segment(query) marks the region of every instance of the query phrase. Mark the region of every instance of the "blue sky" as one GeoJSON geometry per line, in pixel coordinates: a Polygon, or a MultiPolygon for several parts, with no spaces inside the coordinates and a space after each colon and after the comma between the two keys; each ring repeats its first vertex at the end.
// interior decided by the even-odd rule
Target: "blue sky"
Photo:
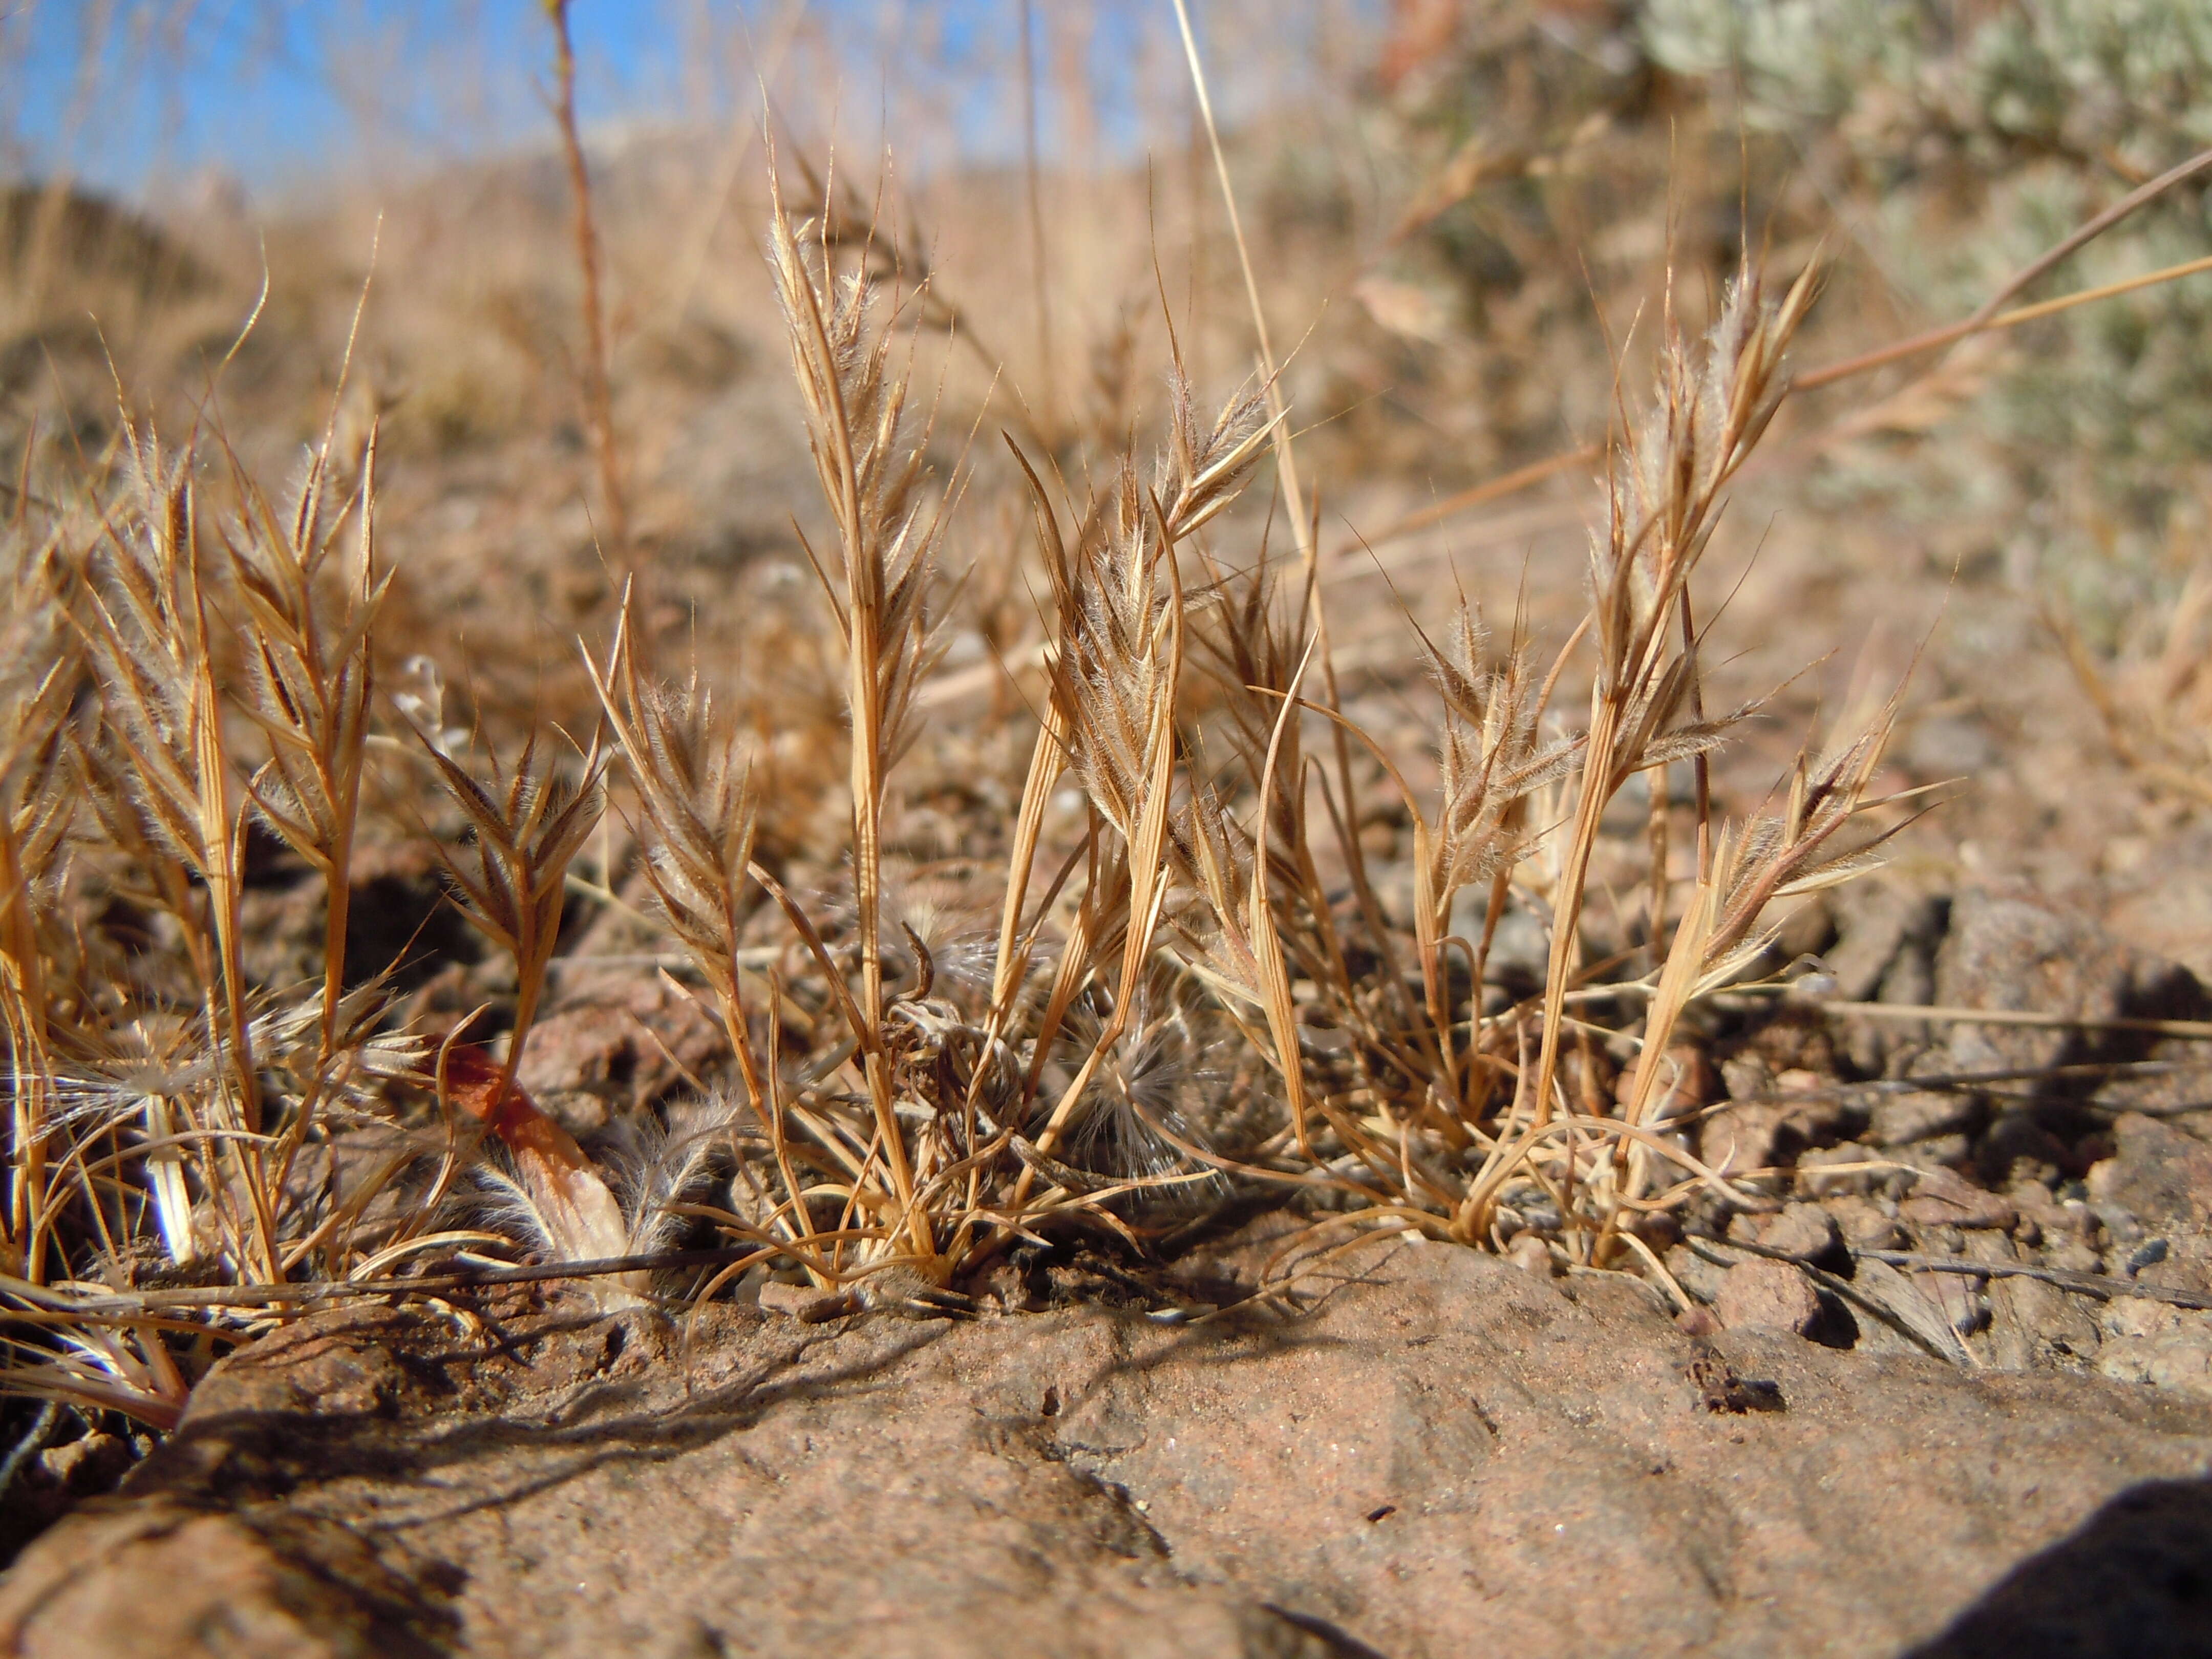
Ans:
{"type": "MultiPolygon", "coordinates": [[[[212,168],[264,197],[307,189],[337,166],[412,166],[544,140],[550,49],[542,0],[0,0],[0,173],[44,174],[60,166],[94,189],[157,201],[163,190],[212,168]]],[[[848,129],[880,108],[890,74],[907,94],[934,99],[953,141],[967,152],[1011,154],[1018,143],[1011,81],[1020,0],[810,0],[804,11],[837,63],[828,99],[848,129]]],[[[794,0],[572,0],[585,123],[727,117],[734,98],[753,99],[753,50],[766,55],[797,12],[794,0]]],[[[1079,14],[1090,29],[1087,67],[1104,143],[1127,149],[1136,137],[1140,98],[1129,77],[1136,33],[1168,27],[1168,0],[1036,0],[1042,61],[1048,19],[1079,14]]]]}
{"type": "MultiPolygon", "coordinates": [[[[44,173],[59,162],[98,187],[131,193],[212,166],[258,189],[293,187],[324,172],[369,131],[383,150],[420,159],[513,144],[544,126],[539,90],[550,75],[550,35],[540,0],[0,0],[0,94],[14,167],[44,173]]],[[[678,100],[686,46],[680,12],[704,9],[740,24],[745,7],[690,8],[650,0],[577,0],[572,13],[580,65],[579,103],[586,121],[671,108],[678,100]]]]}

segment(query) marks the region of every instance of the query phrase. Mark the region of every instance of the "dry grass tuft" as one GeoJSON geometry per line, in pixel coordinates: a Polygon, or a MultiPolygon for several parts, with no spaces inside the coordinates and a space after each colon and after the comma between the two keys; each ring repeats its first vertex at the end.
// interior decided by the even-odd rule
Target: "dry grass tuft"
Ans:
{"type": "Polygon", "coordinates": [[[642,600],[583,657],[598,708],[592,736],[526,735],[507,763],[489,739],[451,728],[419,672],[377,702],[393,573],[378,549],[374,429],[344,461],[328,435],[282,510],[226,447],[213,477],[133,427],[70,505],[9,527],[12,641],[0,683],[0,997],[12,1062],[4,1267],[14,1388],[172,1424],[212,1331],[228,1338],[347,1285],[440,1283],[524,1256],[586,1274],[611,1306],[704,1295],[757,1266],[857,1304],[953,1308],[1008,1248],[1081,1229],[1140,1248],[1230,1185],[1287,1192],[1329,1227],[1401,1230],[1496,1247],[1527,1232],[1585,1268],[1635,1265],[1642,1218],[1700,1191],[1765,1201],[1686,1150],[1664,1056],[1687,1009],[1763,971],[1779,904],[1865,867],[1880,836],[1857,830],[1895,706],[1778,785],[1773,810],[1737,823],[1716,815],[1704,759],[1749,712],[1707,713],[1692,582],[1735,476],[1788,387],[1783,358],[1814,293],[1809,273],[1773,301],[1746,270],[1702,343],[1668,332],[1649,407],[1620,422],[1583,618],[1547,660],[1518,627],[1501,648],[1470,601],[1425,635],[1427,756],[1394,752],[1340,707],[1306,498],[1295,484],[1281,385],[1266,367],[1209,413],[1172,346],[1158,445],[1013,452],[1002,520],[1030,532],[965,544],[958,510],[989,469],[944,455],[915,383],[919,335],[951,315],[871,228],[792,212],[776,189],[766,240],[830,538],[810,548],[821,603],[775,665],[698,657],[672,682],[642,600]],[[573,893],[665,934],[665,982],[708,1007],[726,1053],[669,1103],[580,1139],[520,1087],[522,1060],[578,928],[573,893]],[[411,804],[459,910],[501,957],[503,1044],[482,1048],[348,964],[360,848],[380,799],[411,804]],[[1607,963],[1584,953],[1582,916],[1609,808],[1634,779],[1687,764],[1698,781],[1686,826],[1654,787],[1643,949],[1607,963]],[[255,968],[246,892],[274,847],[320,887],[319,971],[302,987],[255,968]],[[1001,821],[968,823],[960,859],[923,856],[948,765],[1006,755],[1001,821]],[[942,647],[955,635],[1006,653],[982,735],[949,729],[942,647]],[[1396,793],[1411,830],[1410,903],[1379,890],[1360,842],[1372,795],[1396,793]],[[1540,917],[1550,940],[1540,995],[1502,997],[1488,963],[1509,909],[1540,917]],[[1293,566],[1240,501],[1272,455],[1292,513],[1293,566]],[[1598,1043],[1631,1056],[1618,1093],[1593,1085],[1598,1043]],[[720,1270],[703,1283],[659,1272],[702,1249],[720,1270]],[[808,671],[835,684],[833,718],[810,713],[808,671]],[[143,919],[131,951],[110,937],[118,906],[143,919]],[[1588,714],[1570,720],[1558,691],[1588,682],[1588,714]],[[834,847],[795,845],[803,825],[835,825],[834,847]]]}

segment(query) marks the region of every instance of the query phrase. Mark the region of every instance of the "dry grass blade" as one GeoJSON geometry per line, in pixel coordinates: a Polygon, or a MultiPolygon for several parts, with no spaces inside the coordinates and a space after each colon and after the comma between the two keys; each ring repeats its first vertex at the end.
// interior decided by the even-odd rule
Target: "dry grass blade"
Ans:
{"type": "Polygon", "coordinates": [[[606,718],[623,753],[639,803],[646,876],[661,914],[708,984],[741,1075],[750,1108],[768,1134],[797,1237],[812,1231],[800,1179],[793,1163],[772,1049],[766,1060],[757,1051],[742,989],[738,963],[741,933],[749,912],[759,802],[749,766],[733,741],[719,731],[711,696],[694,679],[679,689],[651,684],[641,677],[627,602],[605,666],[587,663],[606,718]]]}
{"type": "Polygon", "coordinates": [[[53,599],[46,549],[11,574],[7,632],[0,640],[0,719],[5,719],[6,738],[0,744],[0,1018],[9,1042],[11,1114],[7,1204],[0,1218],[0,1268],[42,1282],[49,1199],[47,1166],[55,1090],[48,961],[54,955],[56,891],[76,811],[67,728],[69,708],[82,672],[82,662],[53,599]]]}
{"type": "Polygon", "coordinates": [[[106,772],[140,816],[149,834],[203,883],[222,977],[218,1018],[228,1028],[240,1121],[249,1131],[259,1127],[259,1088],[246,1040],[246,992],[240,959],[241,802],[224,726],[210,596],[211,576],[204,565],[198,512],[188,461],[168,462],[150,439],[141,442],[132,441],[134,498],[106,521],[103,539],[85,561],[80,623],[100,684],[102,707],[119,763],[106,772]]]}
{"type": "Polygon", "coordinates": [[[36,1344],[15,1337],[0,1337],[0,1351],[9,1356],[4,1375],[9,1393],[55,1401],[88,1411],[115,1411],[158,1432],[175,1429],[189,1395],[190,1383],[167,1345],[167,1332],[196,1328],[177,1321],[143,1317],[123,1322],[73,1316],[70,1304],[77,1291],[98,1292],[102,1287],[67,1285],[64,1297],[22,1295],[7,1279],[0,1279],[0,1316],[44,1334],[48,1340],[36,1344]]]}
{"type": "Polygon", "coordinates": [[[513,957],[517,975],[517,1007],[501,1075],[511,1085],[541,1000],[549,963],[558,939],[567,869],[598,823],[604,809],[603,758],[595,746],[583,756],[574,779],[562,776],[540,759],[534,736],[509,769],[490,756],[489,784],[478,781],[419,732],[429,763],[468,824],[470,842],[465,848],[439,848],[464,915],[493,943],[513,957]]]}
{"type": "MultiPolygon", "coordinates": [[[[1453,1042],[1443,947],[1453,902],[1462,888],[1478,884],[1495,884],[1522,856],[1528,837],[1526,804],[1532,795],[1565,775],[1583,745],[1578,739],[1546,744],[1539,736],[1540,697],[1528,681],[1525,655],[1516,650],[1499,669],[1486,666],[1487,642],[1477,617],[1463,603],[1442,646],[1423,637],[1424,654],[1441,703],[1439,798],[1433,821],[1415,813],[1415,938],[1430,1014],[1442,1044],[1448,1096],[1463,1110],[1468,1108],[1453,1042]]],[[[1492,927],[1501,894],[1494,893],[1486,917],[1492,927]]]]}
{"type": "MultiPolygon", "coordinates": [[[[1036,1139],[1037,1152],[1049,1158],[1102,1065],[1131,1029],[1143,1029],[1146,962],[1169,892],[1176,776],[1181,752],[1176,707],[1184,663],[1186,599],[1177,564],[1178,545],[1231,505],[1271,428],[1260,392],[1249,389],[1229,402],[1208,426],[1200,426],[1188,384],[1178,375],[1171,386],[1170,433],[1148,483],[1126,459],[1091,507],[1073,544],[1060,537],[1049,501],[1025,461],[1056,611],[1051,674],[1054,721],[1091,807],[1094,849],[1103,836],[1109,844],[1094,855],[1078,935],[1063,956],[1038,1041],[1041,1057],[1088,965],[1120,945],[1118,973],[1108,990],[1111,1012],[1036,1139]]],[[[1016,1200],[1026,1196],[1034,1170],[1024,1170],[1016,1200]]]]}
{"type": "Polygon", "coordinates": [[[1697,641],[1689,611],[1689,580],[1717,525],[1723,491],[1762,434],[1786,391],[1781,360],[1815,292],[1809,267],[1776,306],[1768,306],[1755,275],[1747,270],[1732,283],[1701,359],[1674,337],[1662,355],[1657,398],[1643,424],[1628,431],[1609,489],[1607,526],[1592,545],[1592,605],[1596,662],[1589,728],[1563,873],[1546,987],[1543,1028],[1533,1098],[1539,1123],[1553,1111],[1565,994],[1576,960],[1581,903],[1605,807],[1635,772],[1697,754],[1720,740],[1729,722],[1681,719],[1697,701],[1697,641]]]}
{"type": "Polygon", "coordinates": [[[242,959],[243,850],[246,795],[235,773],[216,647],[215,575],[204,554],[189,456],[173,462],[126,423],[131,466],[125,495],[102,515],[100,537],[80,558],[74,577],[76,618],[99,687],[106,738],[82,768],[109,830],[165,871],[156,883],[203,964],[211,954],[214,972],[204,974],[207,1028],[219,1059],[209,1127],[229,1135],[219,1150],[231,1250],[257,1278],[278,1277],[276,1200],[258,1136],[264,1124],[262,1078],[252,1045],[250,994],[242,959]]]}
{"type": "Polygon", "coordinates": [[[853,872],[861,967],[860,1046],[878,1136],[908,1245],[927,1276],[943,1278],[933,1228],[915,1203],[916,1188],[903,1134],[896,1122],[884,1027],[882,834],[889,772],[907,744],[916,689],[933,659],[932,615],[936,556],[945,524],[943,499],[930,490],[923,447],[906,429],[909,385],[905,367],[893,361],[894,335],[874,318],[874,288],[865,274],[838,279],[823,227],[793,225],[777,189],[772,196],[770,264],[786,319],[816,468],[838,536],[836,577],[823,572],[846,643],[853,812],[853,872]]]}
{"type": "Polygon", "coordinates": [[[734,1042],[744,1025],[737,1011],[736,961],[757,821],[758,800],[749,768],[731,740],[719,733],[712,696],[696,679],[678,689],[649,684],[640,675],[629,608],[625,604],[606,665],[587,664],[605,716],[624,757],[647,834],[646,874],[669,926],[707,975],[723,1006],[734,1042]]]}
{"type": "Polygon", "coordinates": [[[286,1164],[309,1133],[328,1073],[338,1052],[350,899],[352,854],[359,816],[374,687],[374,624],[392,578],[378,570],[374,535],[375,440],[373,432],[364,452],[357,493],[349,507],[331,515],[324,507],[331,459],[328,445],[318,454],[289,517],[280,517],[234,455],[229,457],[242,520],[227,540],[231,586],[244,612],[245,651],[240,704],[268,744],[269,757],[245,786],[255,811],[319,874],[325,893],[319,1048],[305,1097],[288,1129],[286,1164]],[[336,569],[349,517],[355,520],[350,569],[336,569]]]}

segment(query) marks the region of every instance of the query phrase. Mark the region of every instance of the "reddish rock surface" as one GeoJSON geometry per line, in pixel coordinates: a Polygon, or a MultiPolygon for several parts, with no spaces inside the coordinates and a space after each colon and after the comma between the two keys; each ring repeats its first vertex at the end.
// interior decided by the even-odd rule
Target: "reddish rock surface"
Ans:
{"type": "Polygon", "coordinates": [[[1724,1328],[1733,1329],[1766,1328],[1808,1335],[1820,1321],[1820,1310],[1815,1289],[1802,1272],[1789,1262],[1757,1258],[1740,1263],[1728,1271],[1714,1309],[1724,1328]]]}
{"type": "Polygon", "coordinates": [[[1455,1248],[1382,1244],[1306,1280],[1302,1312],[1254,1310],[1180,1328],[1101,1309],[922,1323],[874,1314],[812,1327],[738,1308],[710,1308],[688,1336],[651,1316],[514,1306],[481,1327],[367,1309],[307,1322],[216,1369],[175,1437],[112,1499],[80,1510],[31,1547],[0,1586],[0,1651],[31,1656],[429,1654],[520,1655],[1322,1655],[2027,1653],[2077,1626],[2075,1653],[2205,1651],[2207,1601],[2182,1565],[2212,1548],[2212,1402],[2063,1373],[1989,1375],[1898,1352],[1834,1352],[1774,1329],[1686,1335],[1643,1286],[1581,1275],[1552,1280],[1455,1248]]]}

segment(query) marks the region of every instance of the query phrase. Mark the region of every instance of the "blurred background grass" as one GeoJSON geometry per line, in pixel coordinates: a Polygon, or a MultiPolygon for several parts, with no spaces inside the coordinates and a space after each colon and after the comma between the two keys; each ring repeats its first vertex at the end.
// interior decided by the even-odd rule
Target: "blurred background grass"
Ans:
{"type": "MultiPolygon", "coordinates": [[[[2212,13],[2193,0],[1212,0],[1194,9],[1224,121],[1297,422],[1322,483],[1330,579],[1374,600],[1337,642],[1382,688],[1410,664],[1402,614],[1462,586],[1542,623],[1578,607],[1589,470],[1366,553],[1358,540],[1453,492],[1601,438],[1668,303],[1696,323],[1747,246],[1785,280],[1818,252],[1829,272],[1800,361],[1828,362],[1966,315],[2009,273],[2124,191],[2212,140],[2212,13]]],[[[28,478],[112,435],[114,384],[170,419],[214,409],[247,454],[278,465],[320,426],[374,246],[376,275],[344,421],[380,420],[392,465],[385,509],[422,641],[492,704],[562,708],[574,631],[604,622],[611,586],[591,516],[570,198],[549,110],[551,37],[538,2],[36,0],[0,17],[0,465],[28,478]],[[270,292],[253,333],[222,366],[265,275],[270,292]]],[[[948,453],[981,422],[1024,432],[1072,459],[1147,425],[1170,316],[1198,378],[1218,392],[1251,364],[1242,289],[1168,6],[1135,1],[577,0],[578,100],[605,248],[611,375],[637,538],[673,618],[707,638],[788,574],[805,467],[757,250],[764,207],[763,109],[787,165],[831,166],[929,283],[948,453]]],[[[1899,754],[1911,779],[1973,773],[1980,787],[1931,832],[1931,857],[2109,873],[2195,819],[2203,796],[2122,765],[2109,792],[2083,790],[2083,767],[2112,766],[2116,720],[2194,776],[2206,772],[2200,626],[2212,405],[2212,276],[2094,305],[1799,400],[1724,530],[1744,655],[1724,672],[1762,691],[1840,636],[1849,643],[1776,704],[1796,726],[1899,666],[1941,618],[1899,754]],[[2113,708],[2084,698],[2067,635],[2113,708]]],[[[2207,193],[2192,183],[2068,261],[2022,297],[2057,295],[2212,252],[2207,193]]],[[[1019,519],[994,492],[994,440],[968,536],[1012,540],[1019,519]]]]}

